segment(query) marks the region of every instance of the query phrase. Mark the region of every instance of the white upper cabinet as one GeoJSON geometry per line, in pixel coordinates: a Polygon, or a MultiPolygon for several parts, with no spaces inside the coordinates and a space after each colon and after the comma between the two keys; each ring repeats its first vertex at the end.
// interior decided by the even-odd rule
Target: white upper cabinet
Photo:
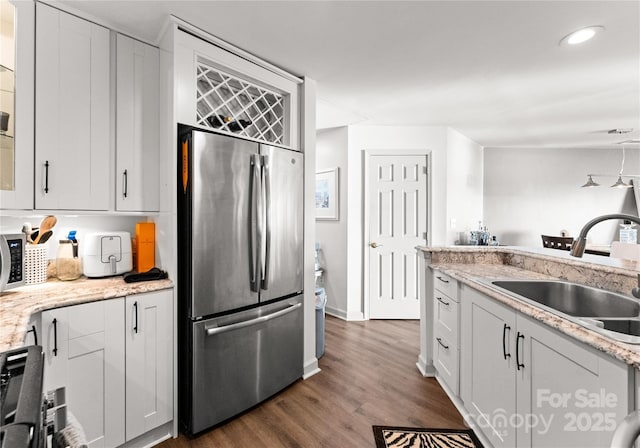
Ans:
{"type": "Polygon", "coordinates": [[[157,211],[159,207],[159,190],[158,186],[159,166],[158,154],[159,138],[159,49],[118,33],[116,45],[117,51],[116,84],[116,211],[157,211]]]}
{"type": "Polygon", "coordinates": [[[3,17],[3,31],[0,55],[0,64],[8,69],[0,73],[0,110],[10,113],[14,132],[9,131],[4,135],[0,135],[0,209],[11,209],[29,210],[33,208],[33,191],[34,187],[33,170],[33,157],[34,135],[33,125],[34,111],[34,49],[33,40],[35,24],[35,4],[31,2],[16,2],[13,6],[15,10],[13,25],[14,29],[13,40],[4,31],[8,18],[3,17]],[[12,111],[12,102],[15,107],[12,111]]]}
{"type": "Polygon", "coordinates": [[[299,135],[299,104],[298,85],[302,82],[291,75],[287,76],[274,67],[270,70],[246,57],[242,57],[179,30],[176,35],[174,59],[175,72],[176,114],[178,123],[210,128],[270,143],[292,147],[296,149],[300,147],[299,135]]]}
{"type": "Polygon", "coordinates": [[[36,8],[36,51],[35,172],[35,205],[37,209],[108,210],[111,180],[110,163],[110,33],[108,29],[38,2],[36,8]]]}

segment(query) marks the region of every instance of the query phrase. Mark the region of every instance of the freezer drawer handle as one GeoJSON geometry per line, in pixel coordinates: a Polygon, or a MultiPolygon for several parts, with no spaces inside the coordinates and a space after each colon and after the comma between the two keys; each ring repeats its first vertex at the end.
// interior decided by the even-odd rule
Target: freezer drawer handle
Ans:
{"type": "Polygon", "coordinates": [[[205,328],[206,334],[209,336],[243,328],[271,320],[290,313],[296,310],[302,306],[302,303],[297,303],[289,307],[271,314],[262,316],[246,321],[236,323],[220,327],[215,327],[205,328]]]}

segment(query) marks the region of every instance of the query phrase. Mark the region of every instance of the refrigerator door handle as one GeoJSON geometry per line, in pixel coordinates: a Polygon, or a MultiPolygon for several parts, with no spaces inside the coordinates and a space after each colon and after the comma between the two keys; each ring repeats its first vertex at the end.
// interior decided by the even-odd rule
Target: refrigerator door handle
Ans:
{"type": "Polygon", "coordinates": [[[271,252],[271,175],[269,159],[269,155],[264,155],[262,158],[264,177],[264,181],[265,215],[265,248],[263,264],[263,274],[261,284],[261,288],[265,290],[269,289],[270,250],[271,252]]]}
{"type": "Polygon", "coordinates": [[[250,212],[249,239],[249,263],[251,290],[259,293],[260,254],[261,254],[261,213],[260,208],[261,200],[260,201],[261,184],[260,155],[253,154],[251,160],[250,212]]]}
{"type": "Polygon", "coordinates": [[[245,321],[219,327],[213,327],[205,328],[206,335],[210,336],[223,333],[230,331],[239,329],[265,322],[293,312],[302,306],[302,303],[297,303],[286,308],[273,313],[245,321]]]}

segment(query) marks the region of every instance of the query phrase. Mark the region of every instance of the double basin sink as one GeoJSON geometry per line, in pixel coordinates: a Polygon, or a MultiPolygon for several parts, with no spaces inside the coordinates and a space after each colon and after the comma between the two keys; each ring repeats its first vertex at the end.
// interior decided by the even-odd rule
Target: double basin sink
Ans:
{"type": "Polygon", "coordinates": [[[634,344],[640,344],[640,300],[620,294],[574,283],[561,281],[525,280],[496,280],[484,282],[489,286],[539,307],[619,341],[634,344]]]}

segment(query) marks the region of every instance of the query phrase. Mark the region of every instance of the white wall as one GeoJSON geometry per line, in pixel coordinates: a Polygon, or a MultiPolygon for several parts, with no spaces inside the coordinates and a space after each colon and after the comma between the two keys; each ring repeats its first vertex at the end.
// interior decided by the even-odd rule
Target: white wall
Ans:
{"type": "Polygon", "coordinates": [[[447,193],[446,244],[451,244],[456,242],[465,243],[470,230],[476,230],[479,221],[483,219],[483,148],[454,129],[447,128],[447,193]]]}
{"type": "Polygon", "coordinates": [[[339,221],[316,221],[316,240],[321,245],[324,274],[324,285],[327,296],[326,312],[342,318],[347,318],[347,234],[348,210],[347,180],[349,175],[347,155],[348,133],[348,127],[340,127],[318,131],[316,143],[316,171],[339,167],[339,221]]]}
{"type": "MultiPolygon", "coordinates": [[[[614,189],[608,187],[615,182],[615,178],[594,178],[602,186],[594,188],[579,188],[587,181],[587,173],[616,174],[620,169],[623,148],[609,149],[484,149],[484,221],[492,233],[497,235],[501,244],[541,247],[540,234],[559,235],[561,230],[566,229],[571,236],[576,236],[587,221],[601,214],[614,213],[627,213],[637,215],[632,189],[614,189]]],[[[609,244],[618,237],[618,222],[611,221],[597,224],[587,236],[591,244],[609,244]]],[[[625,173],[640,174],[640,150],[626,148],[625,173]]]]}

